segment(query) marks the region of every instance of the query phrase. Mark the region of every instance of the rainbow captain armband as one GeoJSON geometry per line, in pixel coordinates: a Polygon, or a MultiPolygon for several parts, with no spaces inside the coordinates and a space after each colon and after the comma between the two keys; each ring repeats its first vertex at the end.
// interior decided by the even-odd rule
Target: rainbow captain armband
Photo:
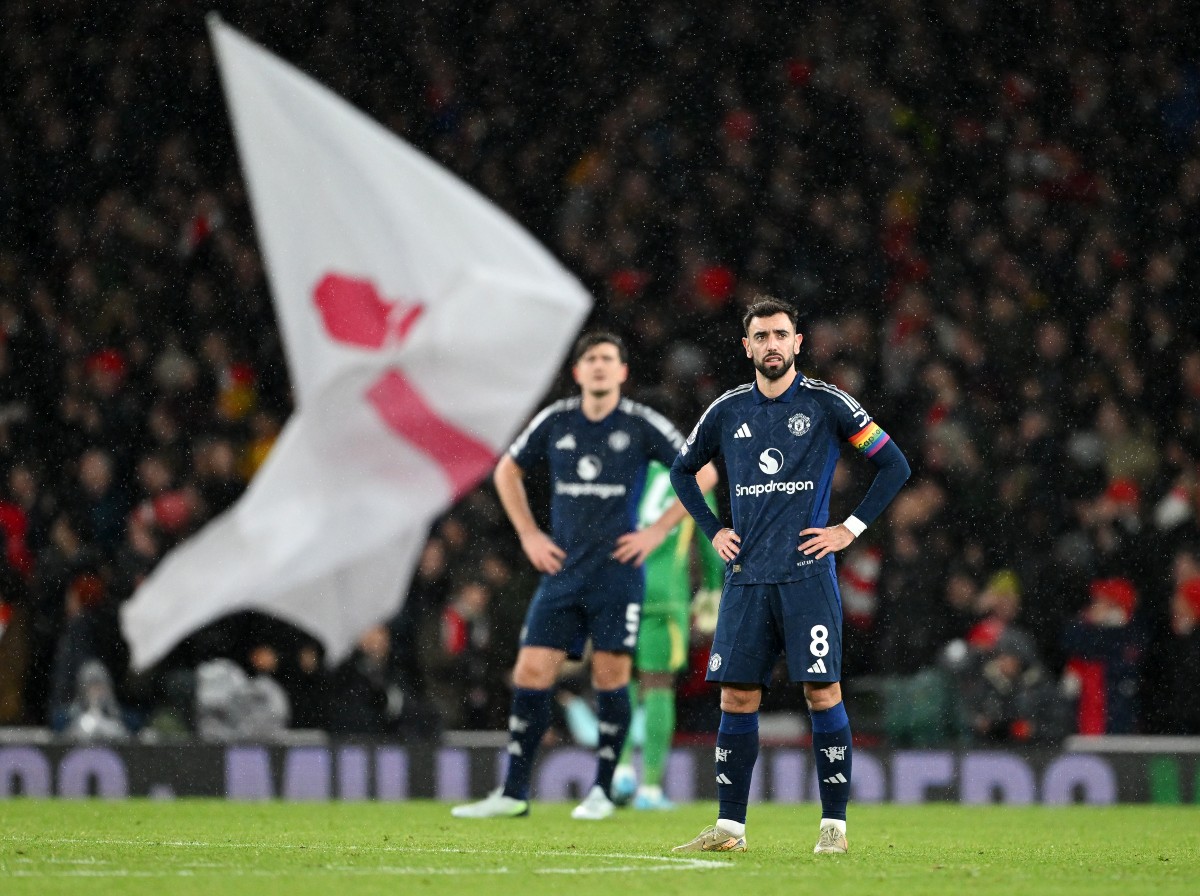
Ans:
{"type": "Polygon", "coordinates": [[[870,458],[890,440],[888,435],[876,423],[872,422],[847,440],[861,455],[870,458]]]}

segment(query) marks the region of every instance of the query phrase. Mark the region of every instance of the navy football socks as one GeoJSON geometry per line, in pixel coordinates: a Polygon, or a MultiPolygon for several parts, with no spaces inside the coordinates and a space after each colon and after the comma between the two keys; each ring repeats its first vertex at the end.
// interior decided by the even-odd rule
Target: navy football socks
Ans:
{"type": "Polygon", "coordinates": [[[759,750],[759,713],[739,713],[723,712],[717,735],[715,768],[719,803],[718,819],[745,824],[752,774],[759,750]]]}
{"type": "Polygon", "coordinates": [[[820,711],[810,711],[812,730],[812,743],[822,809],[822,818],[845,821],[847,806],[850,797],[852,756],[851,731],[847,714],[843,703],[839,703],[829,709],[820,711]]]}
{"type": "Polygon", "coordinates": [[[503,794],[521,800],[528,800],[531,777],[538,748],[550,722],[552,690],[536,690],[514,687],[509,718],[508,766],[503,794]]]}
{"type": "Polygon", "coordinates": [[[605,794],[610,794],[612,778],[628,732],[632,715],[629,687],[624,686],[610,691],[597,691],[595,695],[598,727],[597,766],[595,785],[600,786],[605,794]]]}

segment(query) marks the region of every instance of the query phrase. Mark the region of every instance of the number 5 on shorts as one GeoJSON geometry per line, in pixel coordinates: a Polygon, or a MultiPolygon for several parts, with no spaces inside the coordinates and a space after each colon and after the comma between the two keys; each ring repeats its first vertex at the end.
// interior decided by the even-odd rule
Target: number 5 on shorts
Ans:
{"type": "Polygon", "coordinates": [[[640,617],[640,605],[636,603],[631,603],[627,605],[625,618],[626,622],[626,627],[628,634],[623,641],[623,645],[631,649],[636,648],[640,617]]]}

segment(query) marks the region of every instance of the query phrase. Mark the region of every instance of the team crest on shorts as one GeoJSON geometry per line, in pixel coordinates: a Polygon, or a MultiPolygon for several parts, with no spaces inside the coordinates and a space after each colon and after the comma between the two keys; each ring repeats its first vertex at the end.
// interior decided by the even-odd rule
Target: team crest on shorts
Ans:
{"type": "Polygon", "coordinates": [[[714,672],[718,670],[722,663],[722,657],[718,654],[715,653],[711,655],[708,666],[709,670],[714,672]]]}
{"type": "Polygon", "coordinates": [[[789,419],[788,424],[789,431],[796,436],[801,436],[808,432],[811,426],[811,421],[809,417],[803,413],[799,413],[794,415],[789,419]]]}
{"type": "Polygon", "coordinates": [[[617,430],[610,434],[608,438],[608,442],[609,446],[612,450],[620,452],[629,447],[631,440],[629,434],[622,430],[617,430]]]}

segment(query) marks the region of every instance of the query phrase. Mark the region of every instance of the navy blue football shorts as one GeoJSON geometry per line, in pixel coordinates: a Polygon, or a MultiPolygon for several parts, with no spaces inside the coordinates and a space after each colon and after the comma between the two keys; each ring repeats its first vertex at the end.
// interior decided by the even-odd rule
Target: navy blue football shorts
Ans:
{"type": "Polygon", "coordinates": [[[706,679],[717,682],[769,685],[773,670],[781,654],[786,654],[789,679],[794,682],[840,682],[842,651],[842,605],[834,572],[828,571],[797,581],[775,584],[727,585],[722,596],[706,679]]]}
{"type": "Polygon", "coordinates": [[[521,646],[543,646],[566,651],[571,660],[581,658],[589,637],[594,650],[633,654],[636,648],[644,590],[644,574],[641,568],[612,561],[584,576],[567,574],[544,576],[528,607],[521,635],[521,646]]]}

